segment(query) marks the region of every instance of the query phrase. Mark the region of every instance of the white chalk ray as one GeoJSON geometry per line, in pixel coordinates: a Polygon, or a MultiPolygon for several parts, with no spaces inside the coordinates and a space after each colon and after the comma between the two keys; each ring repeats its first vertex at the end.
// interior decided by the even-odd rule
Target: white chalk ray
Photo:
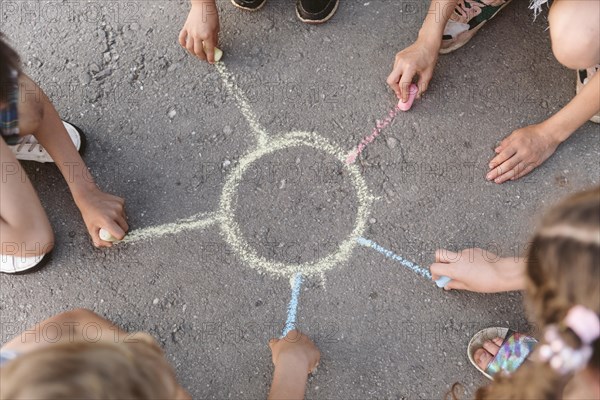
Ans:
{"type": "Polygon", "coordinates": [[[204,229],[213,225],[219,222],[219,215],[216,213],[200,213],[190,217],[179,220],[175,222],[151,227],[141,228],[130,232],[123,241],[126,243],[133,243],[145,240],[154,239],[169,235],[174,235],[186,231],[204,229]]]}
{"type": "Polygon", "coordinates": [[[256,136],[259,148],[266,145],[269,139],[269,135],[266,131],[260,124],[257,117],[252,110],[246,97],[243,91],[239,88],[235,82],[235,78],[228,70],[223,62],[217,62],[215,66],[220,75],[223,82],[230,94],[234,97],[241,112],[256,136]]]}

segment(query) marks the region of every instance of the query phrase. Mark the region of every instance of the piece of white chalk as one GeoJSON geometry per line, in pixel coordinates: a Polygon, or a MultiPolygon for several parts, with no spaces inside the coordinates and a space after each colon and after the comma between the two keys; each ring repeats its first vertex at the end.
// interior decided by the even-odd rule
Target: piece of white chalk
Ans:
{"type": "Polygon", "coordinates": [[[410,110],[418,92],[418,87],[415,83],[411,84],[408,90],[409,90],[409,96],[407,102],[403,102],[401,99],[398,104],[398,108],[403,111],[407,111],[410,110]]]}
{"type": "Polygon", "coordinates": [[[119,240],[113,236],[112,235],[112,234],[103,228],[101,228],[99,232],[99,236],[101,240],[109,242],[116,242],[119,240]]]}
{"type": "Polygon", "coordinates": [[[452,279],[451,278],[446,276],[442,276],[437,280],[435,281],[436,285],[440,288],[444,288],[452,279]]]}
{"type": "Polygon", "coordinates": [[[215,62],[219,62],[221,59],[223,55],[223,51],[218,48],[215,47],[214,52],[214,60],[215,62]]]}

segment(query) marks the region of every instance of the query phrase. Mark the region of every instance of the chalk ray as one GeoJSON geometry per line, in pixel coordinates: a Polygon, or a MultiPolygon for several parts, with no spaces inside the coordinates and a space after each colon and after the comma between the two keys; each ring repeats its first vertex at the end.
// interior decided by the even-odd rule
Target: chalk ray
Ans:
{"type": "Polygon", "coordinates": [[[269,135],[258,121],[258,117],[254,114],[244,93],[237,85],[233,76],[228,70],[223,62],[217,62],[215,66],[220,75],[223,82],[228,91],[235,99],[240,111],[256,136],[259,147],[265,147],[269,139],[269,135]]]}
{"type": "Polygon", "coordinates": [[[217,213],[200,213],[190,217],[179,220],[175,222],[151,227],[141,228],[130,232],[123,241],[126,243],[134,243],[144,240],[157,238],[169,235],[177,234],[181,232],[202,229],[204,229],[219,222],[219,217],[217,213]]]}

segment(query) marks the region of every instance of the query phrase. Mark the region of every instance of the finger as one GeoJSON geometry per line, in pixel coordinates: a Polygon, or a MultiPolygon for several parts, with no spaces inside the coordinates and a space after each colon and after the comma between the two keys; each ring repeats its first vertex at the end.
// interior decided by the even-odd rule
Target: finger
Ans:
{"type": "Polygon", "coordinates": [[[194,48],[194,44],[195,42],[193,38],[188,36],[186,44],[186,48],[189,53],[193,55],[195,55],[194,48]]]}
{"type": "Polygon", "coordinates": [[[102,227],[103,228],[109,232],[112,236],[118,240],[122,240],[125,236],[125,231],[118,225],[116,221],[112,220],[105,220],[102,227]]]}
{"type": "Polygon", "coordinates": [[[504,172],[499,176],[494,179],[494,182],[498,184],[504,183],[516,175],[521,170],[525,169],[525,163],[519,161],[519,156],[514,156],[496,169],[502,168],[504,172]]]}
{"type": "Polygon", "coordinates": [[[395,93],[397,98],[401,98],[401,92],[399,84],[399,81],[402,74],[402,69],[400,65],[396,65],[387,79],[387,82],[390,87],[394,92],[395,93]]]}
{"type": "Polygon", "coordinates": [[[179,35],[179,38],[178,38],[180,45],[184,48],[188,47],[187,46],[187,41],[188,33],[186,28],[182,29],[179,35]]]}
{"type": "Polygon", "coordinates": [[[401,92],[401,96],[402,102],[407,103],[410,93],[410,86],[412,82],[414,75],[414,70],[410,69],[405,70],[400,78],[399,84],[401,92]]]}
{"type": "Polygon", "coordinates": [[[462,282],[458,280],[452,280],[444,286],[444,290],[448,291],[453,290],[468,290],[467,286],[462,282]]]}
{"type": "Polygon", "coordinates": [[[116,222],[123,231],[125,233],[129,231],[129,226],[124,217],[122,216],[119,217],[115,219],[116,222]]]}
{"type": "Polygon", "coordinates": [[[453,274],[455,270],[451,264],[445,263],[435,263],[430,266],[430,271],[434,279],[432,280],[438,280],[441,276],[446,276],[452,279],[454,278],[453,274]]]}
{"type": "Polygon", "coordinates": [[[519,179],[524,176],[532,172],[535,167],[535,165],[531,163],[526,166],[525,166],[523,170],[518,173],[518,175],[510,179],[513,180],[513,181],[519,179]]]}
{"type": "Polygon", "coordinates": [[[489,353],[494,356],[498,353],[499,347],[497,344],[492,341],[488,340],[483,343],[483,348],[489,353]]]}
{"type": "Polygon", "coordinates": [[[453,252],[446,249],[437,249],[435,255],[436,262],[441,263],[449,263],[458,261],[460,257],[459,253],[453,252]]]}
{"type": "Polygon", "coordinates": [[[506,149],[509,144],[508,138],[505,138],[499,142],[497,146],[494,150],[494,152],[498,154],[502,152],[505,148],[506,149]]]}
{"type": "MultiPolygon", "coordinates": [[[[490,161],[489,166],[490,169],[493,169],[499,165],[500,165],[510,158],[516,154],[516,149],[511,148],[507,147],[506,148],[502,147],[502,150],[490,161]]],[[[499,146],[499,148],[497,150],[501,148],[499,146]]]]}
{"type": "Polygon", "coordinates": [[[112,247],[112,243],[102,240],[99,235],[100,228],[94,228],[91,233],[92,242],[94,246],[94,247],[99,248],[108,247],[112,247]]]}
{"type": "Polygon", "coordinates": [[[193,44],[194,54],[200,59],[204,61],[206,61],[206,55],[204,51],[203,42],[203,41],[199,39],[195,39],[193,44]]]}
{"type": "Polygon", "coordinates": [[[285,337],[286,341],[293,343],[298,342],[302,337],[302,335],[300,331],[296,329],[289,331],[288,333],[285,337]]]}
{"type": "Polygon", "coordinates": [[[417,85],[419,89],[417,96],[417,98],[421,98],[422,95],[427,91],[428,87],[428,85],[432,77],[432,73],[429,71],[427,71],[420,74],[419,79],[417,83],[417,85]]]}
{"type": "Polygon", "coordinates": [[[491,168],[491,169],[486,176],[486,179],[490,180],[494,180],[510,170],[520,161],[516,154],[516,152],[511,149],[507,149],[491,161],[495,166],[491,168]]]}
{"type": "Polygon", "coordinates": [[[211,39],[204,41],[203,45],[207,60],[209,63],[214,64],[215,60],[214,59],[214,50],[215,46],[214,39],[211,38],[211,39]]]}

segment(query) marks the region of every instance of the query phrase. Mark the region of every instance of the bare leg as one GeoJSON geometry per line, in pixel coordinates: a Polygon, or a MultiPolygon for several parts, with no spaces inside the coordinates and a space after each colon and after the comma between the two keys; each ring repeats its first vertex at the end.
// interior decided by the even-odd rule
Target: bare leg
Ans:
{"type": "Polygon", "coordinates": [[[33,257],[45,254],[52,250],[54,243],[54,237],[50,224],[39,199],[33,187],[21,165],[10,150],[4,141],[0,139],[1,178],[0,183],[0,239],[1,245],[0,254],[18,257],[33,257]]]}
{"type": "Polygon", "coordinates": [[[551,8],[549,15],[550,32],[553,52],[559,62],[569,68],[574,69],[585,69],[600,63],[600,2],[584,0],[555,0],[551,8]]]}

